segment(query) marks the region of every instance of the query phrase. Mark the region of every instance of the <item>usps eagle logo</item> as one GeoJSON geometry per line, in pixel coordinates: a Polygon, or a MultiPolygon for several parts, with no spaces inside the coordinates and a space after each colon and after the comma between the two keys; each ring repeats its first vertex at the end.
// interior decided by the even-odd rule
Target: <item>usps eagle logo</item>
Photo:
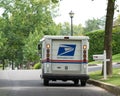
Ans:
{"type": "Polygon", "coordinates": [[[59,45],[58,54],[56,55],[61,56],[74,56],[75,51],[76,47],[76,45],[74,44],[61,44],[59,45]]]}

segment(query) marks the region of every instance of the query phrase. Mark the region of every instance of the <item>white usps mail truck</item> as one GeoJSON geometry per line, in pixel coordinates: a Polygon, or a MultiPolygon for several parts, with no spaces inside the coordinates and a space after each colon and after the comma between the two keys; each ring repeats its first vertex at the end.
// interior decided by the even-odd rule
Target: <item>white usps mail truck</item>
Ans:
{"type": "Polygon", "coordinates": [[[89,37],[87,36],[44,36],[40,41],[39,45],[38,43],[38,48],[41,60],[42,66],[42,73],[41,77],[43,78],[43,84],[45,85],[49,85],[49,81],[52,80],[52,81],[61,80],[63,81],[72,80],[75,85],[79,84],[79,79],[81,82],[81,86],[85,86],[88,79],[89,79],[88,70],[88,57],[89,41],[89,37]]]}

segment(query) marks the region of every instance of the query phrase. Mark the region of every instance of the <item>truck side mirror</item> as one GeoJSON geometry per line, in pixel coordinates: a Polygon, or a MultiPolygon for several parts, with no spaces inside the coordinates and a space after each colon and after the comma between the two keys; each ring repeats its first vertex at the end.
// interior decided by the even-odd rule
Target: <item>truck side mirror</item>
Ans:
{"type": "Polygon", "coordinates": [[[38,44],[38,50],[41,50],[41,44],[38,44]]]}

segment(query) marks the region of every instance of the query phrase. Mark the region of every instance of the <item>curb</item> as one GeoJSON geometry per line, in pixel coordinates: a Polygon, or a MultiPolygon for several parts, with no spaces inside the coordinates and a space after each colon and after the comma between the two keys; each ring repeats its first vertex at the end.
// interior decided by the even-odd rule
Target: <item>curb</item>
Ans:
{"type": "Polygon", "coordinates": [[[90,79],[86,82],[89,84],[92,84],[96,86],[100,87],[116,95],[116,96],[120,96],[120,87],[118,87],[114,85],[102,82],[96,80],[90,79]]]}

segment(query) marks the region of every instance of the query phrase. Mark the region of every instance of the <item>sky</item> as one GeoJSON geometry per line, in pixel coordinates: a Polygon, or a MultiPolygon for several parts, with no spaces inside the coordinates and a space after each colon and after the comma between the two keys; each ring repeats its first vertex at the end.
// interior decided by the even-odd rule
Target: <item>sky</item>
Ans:
{"type": "MultiPolygon", "coordinates": [[[[54,21],[58,24],[59,23],[69,22],[70,24],[70,19],[71,21],[69,14],[70,11],[73,11],[74,12],[73,23],[74,24],[76,25],[81,24],[84,26],[85,25],[85,21],[89,20],[87,19],[91,19],[96,18],[94,19],[100,18],[104,16],[106,16],[107,2],[109,0],[61,0],[60,3],[59,9],[58,13],[61,14],[55,18],[54,17],[54,21]]],[[[120,0],[117,0],[116,4],[119,4],[118,8],[119,10],[120,11],[120,0]]],[[[119,12],[116,12],[115,10],[115,14],[114,18],[116,18],[120,12],[119,12]]],[[[0,9],[0,15],[4,12],[2,11],[4,10],[0,9]]]]}
{"type": "MultiPolygon", "coordinates": [[[[57,23],[61,23],[68,22],[70,23],[70,19],[69,12],[72,10],[74,13],[73,23],[77,25],[80,24],[84,25],[86,20],[96,18],[96,19],[98,18],[102,18],[100,17],[106,16],[107,2],[107,0],[92,0],[94,1],[90,0],[62,0],[60,1],[60,5],[59,12],[60,16],[57,17],[53,20],[57,23]]],[[[116,12],[115,10],[115,15],[116,17],[119,13],[120,15],[120,12],[116,12]]],[[[116,4],[120,4],[120,1],[120,0],[117,0],[116,4]]],[[[119,5],[118,9],[120,10],[120,5],[119,5]]]]}

